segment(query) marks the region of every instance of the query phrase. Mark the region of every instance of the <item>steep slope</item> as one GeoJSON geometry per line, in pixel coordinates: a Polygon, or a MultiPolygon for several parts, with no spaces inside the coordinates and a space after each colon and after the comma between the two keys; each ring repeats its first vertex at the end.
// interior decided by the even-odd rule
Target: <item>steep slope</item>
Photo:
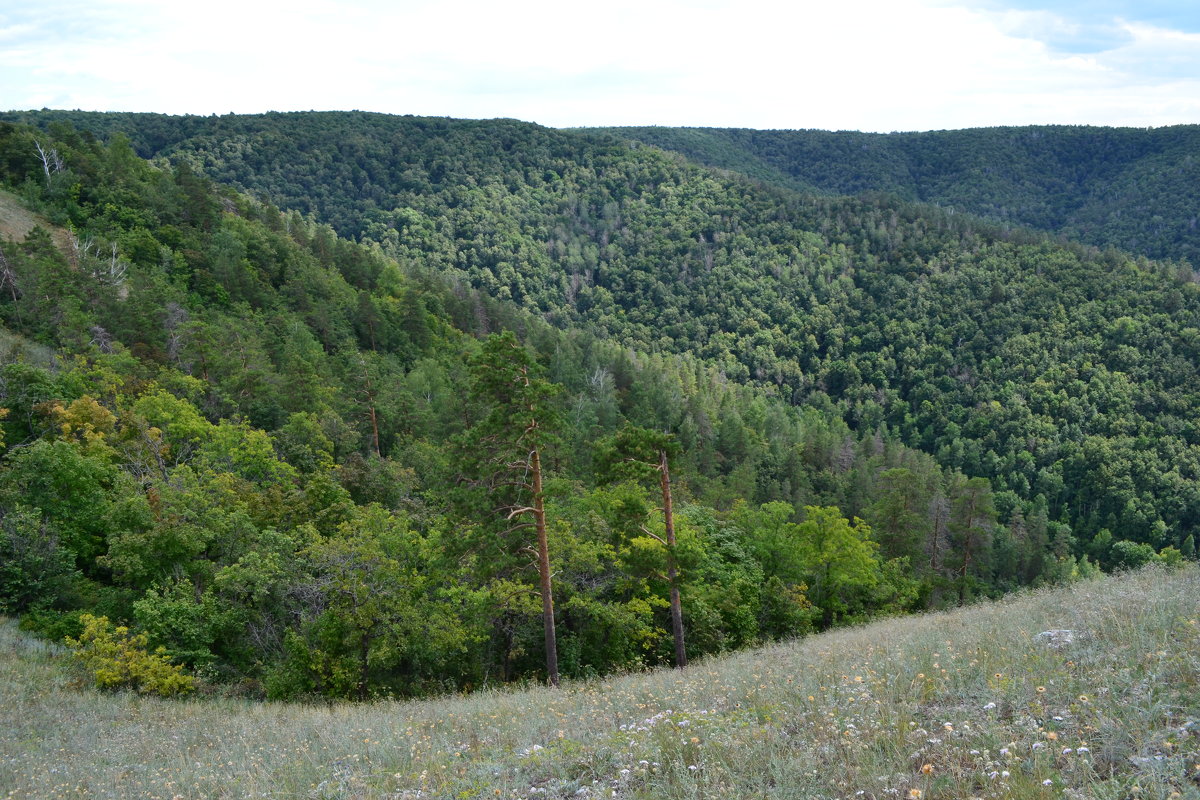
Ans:
{"type": "MultiPolygon", "coordinates": [[[[523,309],[473,291],[459,278],[403,269],[378,248],[342,240],[328,227],[212,184],[187,165],[142,162],[120,136],[107,144],[66,128],[54,134],[0,123],[0,179],[19,193],[36,225],[19,241],[2,241],[0,391],[5,449],[0,457],[0,608],[49,636],[88,634],[109,642],[127,622],[207,681],[236,683],[252,694],[358,697],[439,692],[542,675],[542,625],[519,515],[534,491],[493,477],[521,459],[529,408],[503,415],[506,380],[487,382],[498,342],[544,399],[537,423],[546,429],[545,492],[562,672],[569,677],[664,663],[672,657],[658,483],[604,473],[596,456],[614,450],[613,433],[630,424],[673,433],[678,577],[692,658],[878,614],[940,604],[1089,572],[1092,566],[1069,551],[1069,531],[1036,508],[1020,542],[998,525],[988,482],[945,469],[877,430],[855,435],[835,413],[785,404],[772,387],[742,386],[692,354],[648,353],[577,330],[558,330],[523,309]],[[523,346],[506,337],[477,340],[500,328],[521,333],[523,346]],[[50,170],[35,156],[39,147],[56,155],[50,170]],[[46,225],[67,237],[60,247],[46,225]]],[[[140,673],[116,665],[114,682],[140,673]]]]}
{"type": "MultiPolygon", "coordinates": [[[[858,431],[893,430],[953,468],[994,479],[1005,515],[1043,498],[1051,519],[1066,521],[1106,561],[1109,538],[1183,547],[1200,517],[1200,441],[1195,422],[1200,297],[1190,268],[1151,265],[988,225],[963,215],[889,200],[809,197],[697,168],[659,151],[507,121],[482,122],[333,113],[187,118],[47,112],[28,116],[44,123],[67,120],[100,132],[126,131],[133,141],[248,191],[256,191],[328,219],[343,232],[375,243],[409,268],[463,281],[489,295],[512,301],[560,327],[575,325],[645,350],[695,354],[733,380],[772,386],[793,403],[834,404],[858,431]]],[[[1081,137],[1098,136],[1118,152],[1146,153],[1151,145],[1130,133],[1080,130],[1061,140],[1031,131],[923,135],[943,144],[921,157],[946,186],[1000,196],[1015,183],[980,168],[979,181],[954,181],[963,168],[934,171],[940,158],[977,167],[990,146],[1001,157],[1020,152],[1029,137],[1050,139],[1038,160],[1017,160],[1024,176],[1069,159],[1081,137]]],[[[1045,197],[1076,196],[1051,175],[1027,215],[1053,221],[1060,210],[1045,197]]],[[[882,165],[906,163],[886,157],[892,139],[867,137],[882,165]]],[[[1123,162],[1096,157],[1081,174],[1123,162]]],[[[848,155],[851,139],[830,135],[848,155]]],[[[1192,129],[1169,129],[1178,140],[1192,129]]]]}
{"type": "Polygon", "coordinates": [[[699,163],[739,172],[755,179],[790,188],[840,194],[882,192],[906,200],[931,203],[1005,223],[1048,231],[1101,247],[1112,247],[1153,258],[1182,258],[1200,264],[1200,240],[1196,210],[1200,201],[1200,126],[1177,126],[1149,130],[1068,126],[1033,126],[911,133],[875,134],[847,132],[680,128],[608,128],[599,130],[681,153],[699,163]]]}
{"type": "Polygon", "coordinates": [[[1195,654],[1200,644],[1200,578],[1193,569],[1115,577],[942,614],[886,621],[707,661],[682,674],[667,670],[570,684],[558,691],[537,688],[417,702],[264,706],[220,698],[190,704],[72,690],[63,656],[0,623],[0,780],[12,798],[139,797],[351,796],[361,798],[430,797],[644,798],[751,797],[785,800],[818,797],[1172,797],[1194,797],[1200,784],[1200,672],[1195,654]]]}

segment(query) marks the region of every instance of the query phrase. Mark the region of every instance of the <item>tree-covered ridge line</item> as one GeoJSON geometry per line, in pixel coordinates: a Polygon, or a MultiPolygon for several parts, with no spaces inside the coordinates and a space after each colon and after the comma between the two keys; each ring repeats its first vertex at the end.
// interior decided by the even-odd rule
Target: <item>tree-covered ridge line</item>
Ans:
{"type": "Polygon", "coordinates": [[[1153,129],[1080,126],[1035,126],[882,134],[841,131],[642,127],[582,129],[635,140],[683,154],[698,163],[738,172],[764,182],[802,191],[847,195],[881,192],[906,201],[930,203],[1008,224],[1048,231],[1102,248],[1110,247],[1153,258],[1175,258],[1200,264],[1200,233],[1197,228],[1200,126],[1186,125],[1153,129]]]}
{"type": "Polygon", "coordinates": [[[930,207],[885,199],[806,196],[703,170],[657,150],[515,122],[409,118],[357,113],[278,114],[205,118],[46,112],[39,120],[69,119],[103,133],[126,129],[143,144],[222,181],[290,203],[397,258],[408,271],[460,282],[489,296],[511,301],[560,328],[578,327],[647,352],[693,354],[733,380],[769,386],[790,402],[835,409],[863,436],[882,425],[952,468],[991,478],[1002,493],[1003,512],[1044,495],[1052,518],[1066,521],[1084,542],[1098,536],[1181,548],[1200,514],[1195,424],[1197,297],[1190,266],[1139,261],[930,207]]]}
{"type": "MultiPolygon", "coordinates": [[[[131,625],[195,673],[276,696],[414,694],[545,675],[544,621],[519,510],[540,494],[545,510],[559,668],[566,677],[672,662],[677,656],[671,621],[670,562],[676,565],[687,651],[692,658],[881,613],[931,606],[1087,573],[1095,568],[1042,498],[998,509],[987,481],[946,469],[877,428],[856,435],[837,413],[785,403],[778,390],[732,382],[722,368],[688,353],[645,353],[576,329],[557,329],[535,315],[428,269],[404,270],[379,247],[348,242],[323,225],[214,185],[187,164],[147,163],[119,135],[107,144],[65,127],[48,132],[0,124],[0,180],[47,220],[20,240],[1,243],[0,314],[14,344],[0,366],[5,448],[0,473],[0,602],[47,635],[80,634],[87,614],[131,625]],[[545,486],[500,498],[479,455],[483,434],[505,443],[502,395],[479,368],[499,329],[518,331],[530,381],[547,388],[545,486]],[[670,436],[677,542],[671,551],[657,486],[598,474],[597,458],[630,425],[670,436]]],[[[1096,553],[1106,566],[1157,558],[1150,547],[1119,543],[1096,553]]],[[[116,632],[89,626],[91,641],[111,641],[116,632]]]]}

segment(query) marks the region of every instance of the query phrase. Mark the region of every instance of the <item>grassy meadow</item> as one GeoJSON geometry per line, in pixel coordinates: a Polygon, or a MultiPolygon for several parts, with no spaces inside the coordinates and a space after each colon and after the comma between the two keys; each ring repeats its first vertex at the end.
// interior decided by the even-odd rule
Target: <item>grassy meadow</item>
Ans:
{"type": "Polygon", "coordinates": [[[1153,570],[1032,593],[946,613],[888,620],[694,664],[685,672],[665,670],[570,684],[558,690],[533,687],[422,701],[345,705],[283,705],[219,698],[172,701],[80,689],[68,654],[21,634],[11,621],[0,624],[0,798],[628,798],[1130,798],[1200,798],[1200,570],[1153,570]]]}

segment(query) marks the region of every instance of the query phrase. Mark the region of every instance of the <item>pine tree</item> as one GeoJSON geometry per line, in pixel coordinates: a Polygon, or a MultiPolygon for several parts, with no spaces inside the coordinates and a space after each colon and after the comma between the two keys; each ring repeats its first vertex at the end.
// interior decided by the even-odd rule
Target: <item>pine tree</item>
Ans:
{"type": "Polygon", "coordinates": [[[540,594],[542,602],[547,676],[552,685],[559,685],[555,621],[544,493],[543,451],[556,442],[557,416],[551,402],[559,388],[543,378],[539,367],[511,331],[491,335],[471,364],[471,400],[485,410],[481,418],[459,441],[465,483],[489,503],[488,512],[506,526],[498,533],[503,536],[533,529],[535,535],[540,594]]]}
{"type": "Polygon", "coordinates": [[[672,493],[670,475],[670,459],[678,454],[679,448],[673,436],[634,426],[626,426],[609,439],[599,445],[598,470],[607,480],[624,478],[641,479],[656,477],[661,494],[665,536],[660,538],[643,527],[643,530],[665,546],[667,577],[670,595],[670,608],[676,667],[682,670],[687,664],[676,552],[676,542],[672,493]]]}

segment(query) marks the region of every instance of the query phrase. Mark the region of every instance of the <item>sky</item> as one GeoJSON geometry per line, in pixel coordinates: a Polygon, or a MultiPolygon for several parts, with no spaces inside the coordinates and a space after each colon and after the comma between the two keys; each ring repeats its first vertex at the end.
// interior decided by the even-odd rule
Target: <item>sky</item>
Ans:
{"type": "Polygon", "coordinates": [[[648,125],[887,131],[937,130],[1000,125],[1079,124],[1146,127],[1200,122],[1200,3],[1190,0],[616,0],[598,5],[560,0],[391,0],[208,0],[204,3],[152,0],[0,0],[0,110],[43,108],[202,114],[308,110],[352,110],[472,118],[509,117],[551,126],[648,125]]]}

